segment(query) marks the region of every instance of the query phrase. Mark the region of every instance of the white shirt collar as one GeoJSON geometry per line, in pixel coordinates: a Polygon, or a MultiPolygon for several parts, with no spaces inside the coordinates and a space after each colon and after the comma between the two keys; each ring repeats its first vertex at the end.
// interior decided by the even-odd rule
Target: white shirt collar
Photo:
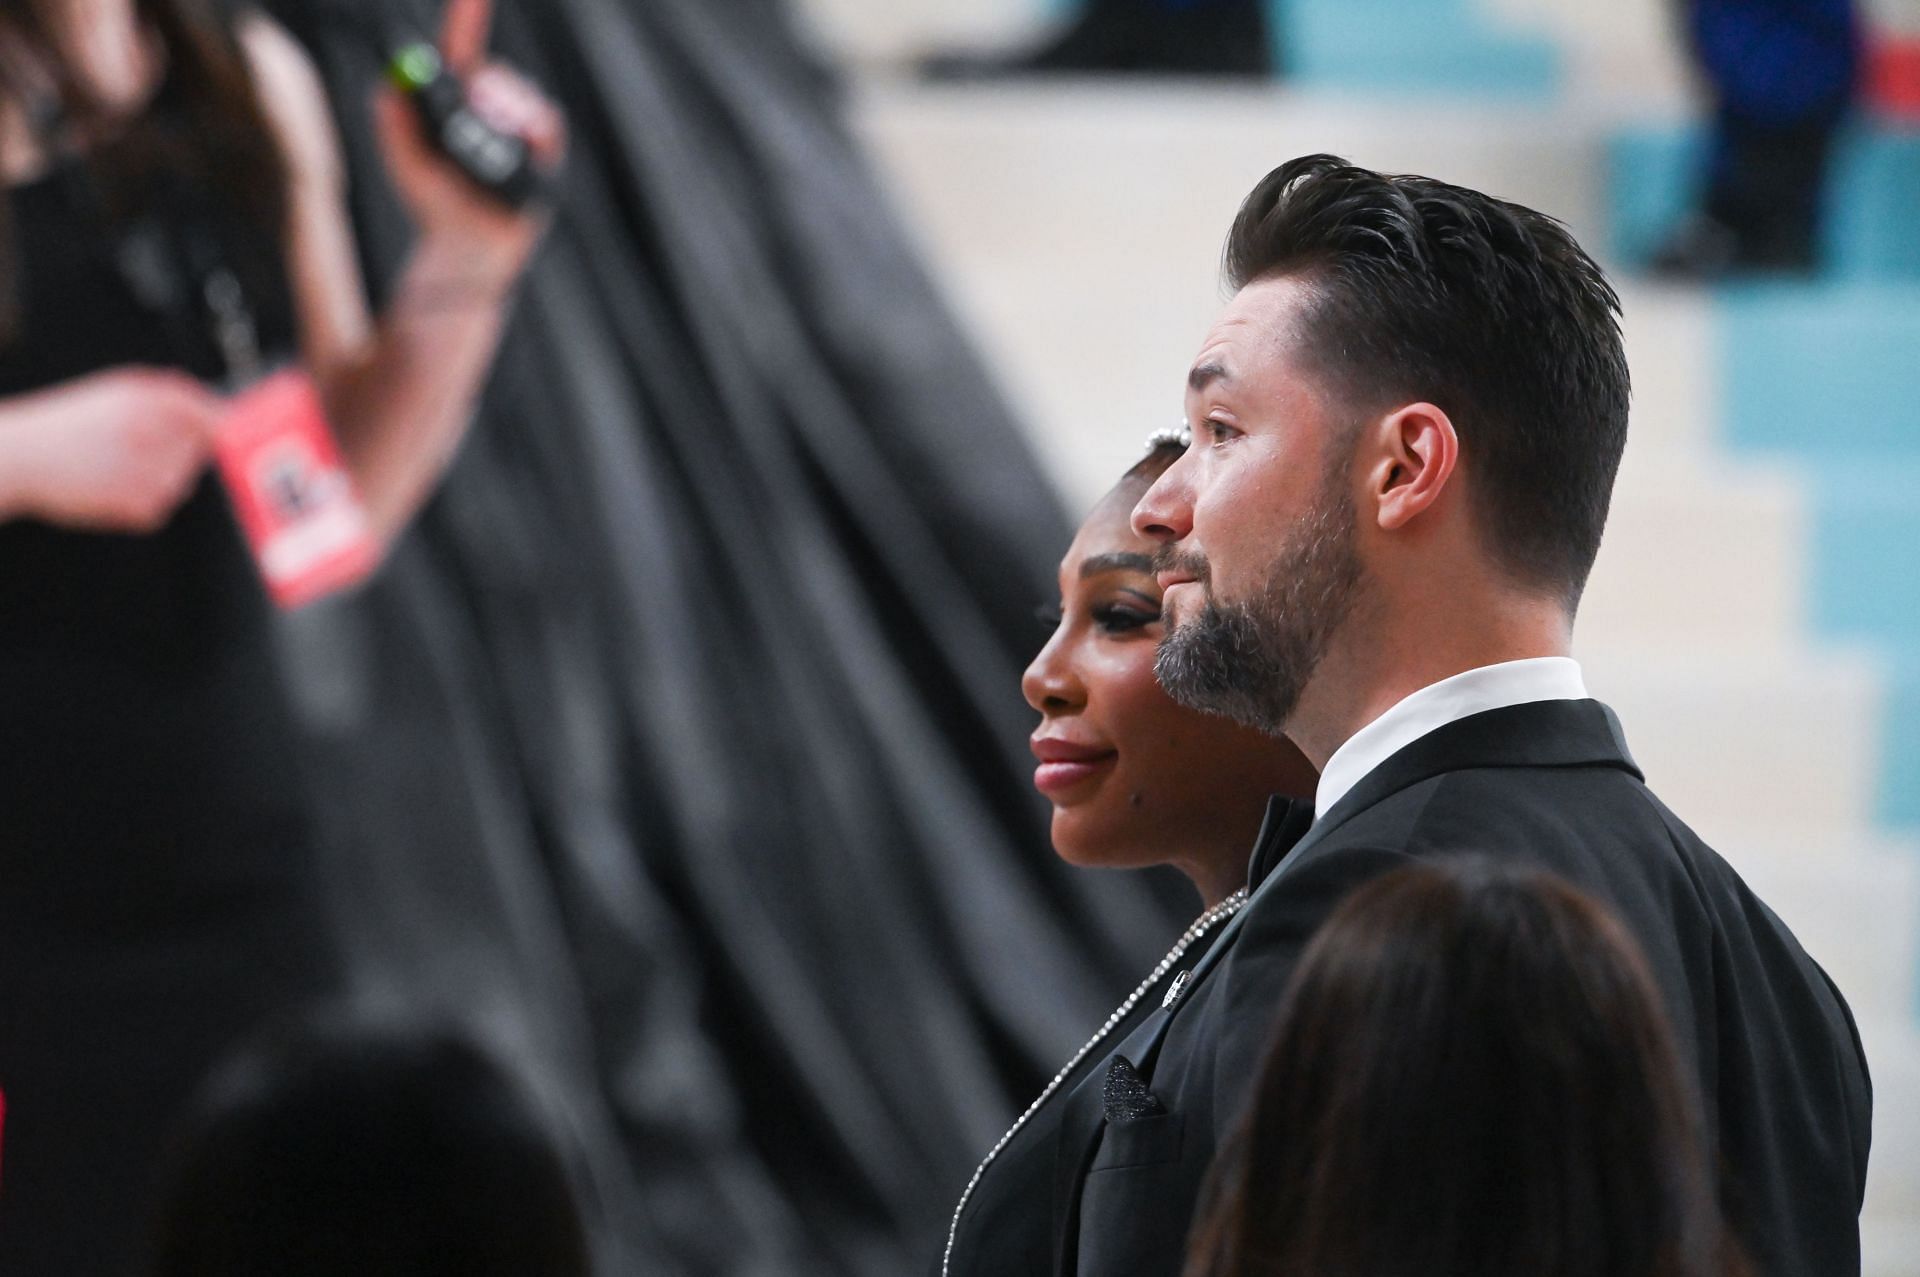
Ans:
{"type": "Polygon", "coordinates": [[[1442,726],[1484,711],[1540,701],[1588,698],[1579,663],[1565,656],[1516,660],[1477,668],[1444,679],[1410,694],[1354,734],[1333,753],[1322,772],[1315,795],[1316,821],[1368,774],[1401,749],[1442,726]]]}

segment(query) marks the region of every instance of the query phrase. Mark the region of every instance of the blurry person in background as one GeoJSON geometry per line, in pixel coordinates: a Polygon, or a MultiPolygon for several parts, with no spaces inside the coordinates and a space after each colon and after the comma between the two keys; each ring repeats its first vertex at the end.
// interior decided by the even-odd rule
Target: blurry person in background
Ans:
{"type": "Polygon", "coordinates": [[[1104,1061],[1095,1051],[1158,1006],[1177,964],[1197,961],[1218,925],[1245,901],[1249,857],[1274,793],[1296,796],[1310,792],[1316,775],[1292,743],[1174,703],[1153,676],[1154,655],[1163,631],[1151,543],[1129,528],[1130,511],[1147,486],[1185,450],[1184,438],[1156,437],[1152,450],[1088,515],[1060,565],[1061,601],[1048,642],[1026,672],[1022,690],[1042,719],[1032,736],[1037,785],[1053,803],[1052,839],[1059,856],[1081,867],[1111,869],[1171,865],[1191,879],[1205,910],[1169,955],[1065,1068],[989,1156],[956,1210],[940,1272],[998,1277],[1055,1273],[1056,1242],[1050,1209],[1067,1092],[1104,1061]]]}
{"type": "Polygon", "coordinates": [[[1724,1228],[1700,1151],[1701,1115],[1643,956],[1618,922],[1597,902],[1551,875],[1469,859],[1409,864],[1359,889],[1333,914],[1302,955],[1279,1009],[1275,1036],[1255,1083],[1251,1106],[1221,1153],[1194,1234],[1186,1277],[1265,1277],[1269,1274],[1419,1274],[1426,1277],[1726,1277],[1746,1272],[1724,1228]]]}
{"type": "Polygon", "coordinates": [[[262,1034],[220,1065],[182,1124],[155,1222],[150,1277],[585,1277],[590,1271],[585,1233],[561,1147],[543,1116],[510,1073],[464,1035],[317,1015],[262,1034]]]}
{"type": "Polygon", "coordinates": [[[1712,106],[1698,208],[1655,254],[1655,272],[1674,279],[1710,280],[1751,273],[1808,274],[1817,268],[1821,207],[1837,134],[1851,106],[1860,74],[1861,36],[1853,0],[1688,0],[1685,16],[1691,50],[1707,81],[1712,106]]]}
{"type": "Polygon", "coordinates": [[[932,55],[921,64],[924,74],[933,79],[965,80],[1029,74],[1080,73],[1151,73],[1175,75],[1222,75],[1268,78],[1276,71],[1267,0],[1086,0],[1077,15],[1039,47],[1010,54],[948,52],[932,55]]]}
{"type": "MultiPolygon", "coordinates": [[[[265,18],[206,0],[8,0],[0,5],[0,303],[0,812],[0,1082],[11,1104],[6,1192],[0,1195],[0,1272],[81,1277],[123,1269],[165,1121],[221,1049],[263,1015],[333,988],[338,975],[324,926],[312,820],[293,754],[288,707],[269,645],[268,604],[224,494],[207,469],[226,405],[217,386],[293,359],[315,379],[381,544],[398,535],[458,446],[519,276],[542,233],[544,216],[497,206],[430,147],[409,106],[388,89],[377,113],[392,178],[417,221],[418,243],[403,281],[377,320],[363,298],[328,108],[304,54],[265,18]]],[[[452,0],[442,41],[446,64],[470,81],[474,106],[552,167],[564,146],[560,117],[524,80],[486,61],[487,0],[452,0]]]]}

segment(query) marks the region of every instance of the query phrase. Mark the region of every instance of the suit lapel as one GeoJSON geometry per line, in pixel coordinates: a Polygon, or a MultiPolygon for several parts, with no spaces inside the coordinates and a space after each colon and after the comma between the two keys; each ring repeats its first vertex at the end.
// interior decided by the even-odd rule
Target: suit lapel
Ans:
{"type": "Polygon", "coordinates": [[[1284,837],[1285,821],[1277,825],[1272,804],[1253,859],[1255,870],[1272,866],[1253,883],[1249,904],[1230,920],[1193,972],[1190,984],[1197,984],[1228,952],[1240,928],[1261,897],[1315,846],[1356,815],[1398,791],[1446,772],[1488,767],[1614,766],[1642,776],[1628,751],[1619,719],[1609,707],[1590,699],[1534,702],[1482,712],[1441,726],[1383,761],[1288,847],[1270,847],[1270,841],[1284,837]]]}
{"type": "MultiPolygon", "coordinates": [[[[1310,801],[1276,796],[1271,799],[1250,861],[1249,890],[1254,894],[1296,858],[1300,851],[1320,830],[1313,822],[1313,809],[1310,801]]],[[[1215,941],[1191,970],[1188,985],[1189,992],[1221,959],[1230,946],[1252,901],[1223,925],[1215,941]]],[[[1184,996],[1174,1009],[1192,999],[1184,996]]]]}

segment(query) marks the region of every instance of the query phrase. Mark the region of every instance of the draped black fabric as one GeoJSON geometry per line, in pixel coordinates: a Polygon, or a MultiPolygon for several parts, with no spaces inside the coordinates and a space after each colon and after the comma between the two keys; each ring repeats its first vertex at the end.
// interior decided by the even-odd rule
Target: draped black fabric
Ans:
{"type": "MultiPolygon", "coordinates": [[[[971,1165],[1173,935],[1192,898],[1178,883],[1075,872],[1052,857],[1022,742],[1031,720],[1017,687],[1069,528],[1034,458],[923,273],[838,117],[831,84],[770,0],[547,0],[501,6],[494,47],[549,87],[569,111],[575,144],[555,229],[529,279],[473,436],[437,498],[372,588],[289,619],[284,639],[330,821],[341,920],[364,987],[468,1017],[521,1051],[576,1129],[607,1224],[601,1238],[608,1272],[900,1274],[925,1268],[971,1165]]],[[[391,0],[280,0],[269,6],[312,48],[336,96],[368,271],[378,294],[406,246],[365,121],[376,63],[357,16],[408,8],[391,0]]]]}

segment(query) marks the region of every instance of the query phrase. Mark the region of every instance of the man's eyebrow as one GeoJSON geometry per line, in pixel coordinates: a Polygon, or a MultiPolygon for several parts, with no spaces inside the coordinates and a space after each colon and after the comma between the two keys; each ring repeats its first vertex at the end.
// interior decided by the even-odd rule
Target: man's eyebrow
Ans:
{"type": "Polygon", "coordinates": [[[1116,552],[1090,556],[1083,561],[1080,570],[1080,575],[1083,579],[1113,571],[1134,571],[1149,575],[1153,574],[1154,570],[1152,557],[1144,554],[1124,552],[1116,552]]]}
{"type": "Polygon", "coordinates": [[[1195,366],[1189,371],[1188,388],[1194,391],[1203,390],[1215,380],[1231,380],[1231,375],[1223,364],[1216,361],[1209,361],[1195,366]]]}

